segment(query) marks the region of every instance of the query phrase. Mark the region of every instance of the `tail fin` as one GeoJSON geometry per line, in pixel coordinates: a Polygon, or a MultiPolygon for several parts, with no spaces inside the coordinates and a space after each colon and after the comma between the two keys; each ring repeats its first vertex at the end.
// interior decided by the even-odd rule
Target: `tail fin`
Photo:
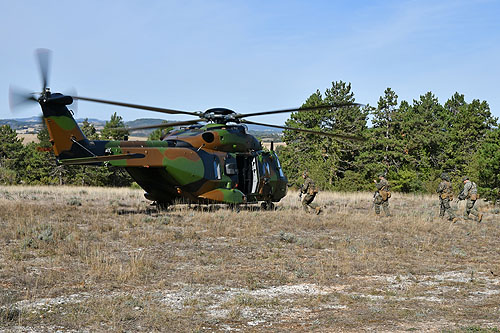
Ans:
{"type": "Polygon", "coordinates": [[[89,148],[91,144],[79,127],[72,114],[66,106],[73,102],[72,97],[63,95],[58,93],[51,94],[47,92],[38,100],[42,108],[44,121],[47,127],[48,131],[55,155],[59,159],[86,157],[93,156],[93,154],[89,148]]]}

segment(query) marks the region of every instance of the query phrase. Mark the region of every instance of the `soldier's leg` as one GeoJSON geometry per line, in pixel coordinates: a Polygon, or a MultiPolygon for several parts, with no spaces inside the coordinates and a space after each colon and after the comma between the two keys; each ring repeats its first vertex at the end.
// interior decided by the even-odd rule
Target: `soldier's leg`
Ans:
{"type": "MultiPolygon", "coordinates": [[[[442,201],[442,206],[444,210],[445,211],[446,211],[448,215],[448,220],[452,221],[453,220],[457,217],[455,215],[451,208],[450,204],[449,199],[445,199],[443,200],[442,201]]],[[[443,218],[444,216],[444,211],[443,213],[443,218]]]]}
{"type": "Polygon", "coordinates": [[[445,207],[444,200],[440,198],[440,211],[439,215],[440,217],[444,217],[446,209],[445,207]]]}
{"type": "Polygon", "coordinates": [[[478,215],[477,209],[474,209],[473,210],[475,201],[473,201],[469,199],[467,199],[465,211],[465,218],[469,219],[469,214],[471,214],[471,213],[477,217],[478,215]]]}
{"type": "Polygon", "coordinates": [[[311,202],[309,206],[309,207],[313,208],[314,212],[318,215],[320,214],[322,210],[321,209],[320,205],[316,203],[313,202],[315,198],[316,194],[314,194],[313,193],[311,202]]]}
{"type": "Polygon", "coordinates": [[[314,211],[317,215],[321,213],[321,209],[319,205],[313,202],[315,198],[316,195],[314,194],[312,195],[308,195],[309,197],[306,201],[306,205],[314,211]]]}
{"type": "Polygon", "coordinates": [[[317,195],[313,194],[315,195],[311,195],[311,198],[309,203],[309,207],[313,209],[316,209],[318,206],[318,204],[314,202],[315,196],[317,195]]]}
{"type": "Polygon", "coordinates": [[[374,209],[376,214],[379,215],[380,213],[380,206],[382,202],[380,195],[377,194],[374,198],[374,209]]]}
{"type": "Polygon", "coordinates": [[[471,204],[469,199],[468,198],[465,205],[464,218],[467,219],[471,219],[469,218],[470,210],[471,206],[470,206],[471,204]]]}
{"type": "Polygon", "coordinates": [[[303,199],[302,201],[302,205],[305,212],[308,212],[308,207],[310,207],[310,205],[314,197],[308,194],[306,194],[303,199]]]}
{"type": "Polygon", "coordinates": [[[306,202],[306,198],[305,197],[303,198],[301,203],[304,211],[307,212],[308,212],[308,207],[306,202]]]}
{"type": "Polygon", "coordinates": [[[476,200],[470,200],[471,204],[471,206],[469,210],[471,212],[469,213],[475,216],[475,217],[479,219],[479,212],[478,210],[475,206],[476,200]]]}
{"type": "Polygon", "coordinates": [[[384,208],[384,214],[385,212],[386,216],[391,216],[389,209],[389,204],[388,200],[387,200],[382,203],[383,210],[384,208]]]}

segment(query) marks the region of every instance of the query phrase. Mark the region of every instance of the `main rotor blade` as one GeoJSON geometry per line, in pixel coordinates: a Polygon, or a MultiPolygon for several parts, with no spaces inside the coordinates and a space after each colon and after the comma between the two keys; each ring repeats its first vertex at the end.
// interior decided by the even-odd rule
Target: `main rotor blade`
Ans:
{"type": "Polygon", "coordinates": [[[36,99],[35,94],[23,89],[11,86],[9,86],[9,106],[11,111],[14,112],[16,108],[20,107],[30,102],[37,102],[37,97],[36,99]]]}
{"type": "Polygon", "coordinates": [[[314,134],[319,135],[334,137],[335,138],[351,140],[356,141],[364,141],[364,139],[359,137],[351,136],[347,135],[330,133],[326,132],[317,131],[306,129],[290,127],[275,125],[263,123],[256,122],[245,120],[241,120],[241,124],[242,123],[265,126],[270,127],[283,129],[314,134]]]}
{"type": "Polygon", "coordinates": [[[282,113],[297,112],[312,111],[331,108],[338,108],[350,106],[361,106],[364,104],[354,103],[343,103],[339,104],[327,104],[315,106],[308,107],[296,108],[277,110],[258,112],[246,114],[238,114],[233,117],[238,119],[242,118],[255,116],[275,114],[282,113]]]}
{"type": "MultiPolygon", "coordinates": [[[[73,99],[73,103],[67,106],[69,108],[71,108],[75,115],[78,113],[78,101],[75,99],[73,99]]],[[[72,87],[71,88],[64,91],[64,95],[71,96],[76,96],[77,94],[76,88],[72,87]]]]}
{"type": "Polygon", "coordinates": [[[49,68],[50,64],[51,51],[47,49],[41,49],[36,49],[35,53],[39,66],[40,71],[42,79],[43,89],[44,92],[48,85],[49,68]]]}
{"type": "Polygon", "coordinates": [[[93,102],[99,103],[119,106],[132,108],[145,110],[164,113],[171,114],[181,114],[194,116],[198,117],[203,113],[199,112],[195,112],[176,110],[156,107],[140,105],[114,101],[78,96],[71,96],[75,99],[93,102]]]}
{"type": "Polygon", "coordinates": [[[200,120],[192,120],[190,121],[181,121],[177,122],[163,123],[155,125],[142,126],[136,127],[132,127],[126,128],[128,127],[118,128],[124,130],[131,131],[135,131],[139,130],[150,129],[163,128],[180,126],[187,125],[197,124],[200,120]]]}

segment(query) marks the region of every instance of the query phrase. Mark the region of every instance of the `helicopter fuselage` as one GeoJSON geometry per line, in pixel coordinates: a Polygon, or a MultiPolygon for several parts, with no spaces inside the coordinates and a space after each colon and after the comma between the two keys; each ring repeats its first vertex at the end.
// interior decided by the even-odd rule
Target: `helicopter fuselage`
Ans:
{"type": "Polygon", "coordinates": [[[247,132],[245,126],[213,123],[202,126],[197,125],[173,131],[162,140],[140,141],[116,141],[88,140],[81,131],[69,110],[65,107],[70,101],[57,94],[52,94],[48,100],[40,102],[55,154],[59,161],[64,164],[88,164],[99,165],[103,163],[126,169],[134,180],[146,191],[145,198],[164,204],[169,204],[179,199],[187,202],[204,203],[221,203],[238,204],[262,201],[277,202],[286,195],[287,180],[281,168],[278,157],[274,151],[265,151],[258,140],[247,132]]]}
{"type": "Polygon", "coordinates": [[[276,202],[286,195],[287,180],[281,168],[278,157],[274,151],[264,151],[256,138],[246,132],[245,127],[240,125],[210,124],[200,127],[192,127],[175,131],[160,141],[110,141],[106,143],[105,154],[142,154],[144,158],[109,161],[111,165],[124,167],[132,177],[146,192],[146,197],[151,200],[168,203],[178,199],[185,199],[189,202],[219,202],[236,204],[263,201],[276,202]]]}

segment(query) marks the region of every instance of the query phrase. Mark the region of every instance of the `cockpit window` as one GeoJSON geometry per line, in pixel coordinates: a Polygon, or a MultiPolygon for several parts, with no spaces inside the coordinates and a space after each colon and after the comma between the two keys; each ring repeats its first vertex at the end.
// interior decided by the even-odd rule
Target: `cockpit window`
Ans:
{"type": "Polygon", "coordinates": [[[225,174],[228,175],[237,175],[238,173],[237,163],[236,158],[235,159],[232,155],[228,154],[225,159],[225,174]]]}
{"type": "Polygon", "coordinates": [[[280,162],[278,157],[277,154],[274,154],[275,158],[276,158],[277,166],[280,178],[285,178],[280,162]]]}

